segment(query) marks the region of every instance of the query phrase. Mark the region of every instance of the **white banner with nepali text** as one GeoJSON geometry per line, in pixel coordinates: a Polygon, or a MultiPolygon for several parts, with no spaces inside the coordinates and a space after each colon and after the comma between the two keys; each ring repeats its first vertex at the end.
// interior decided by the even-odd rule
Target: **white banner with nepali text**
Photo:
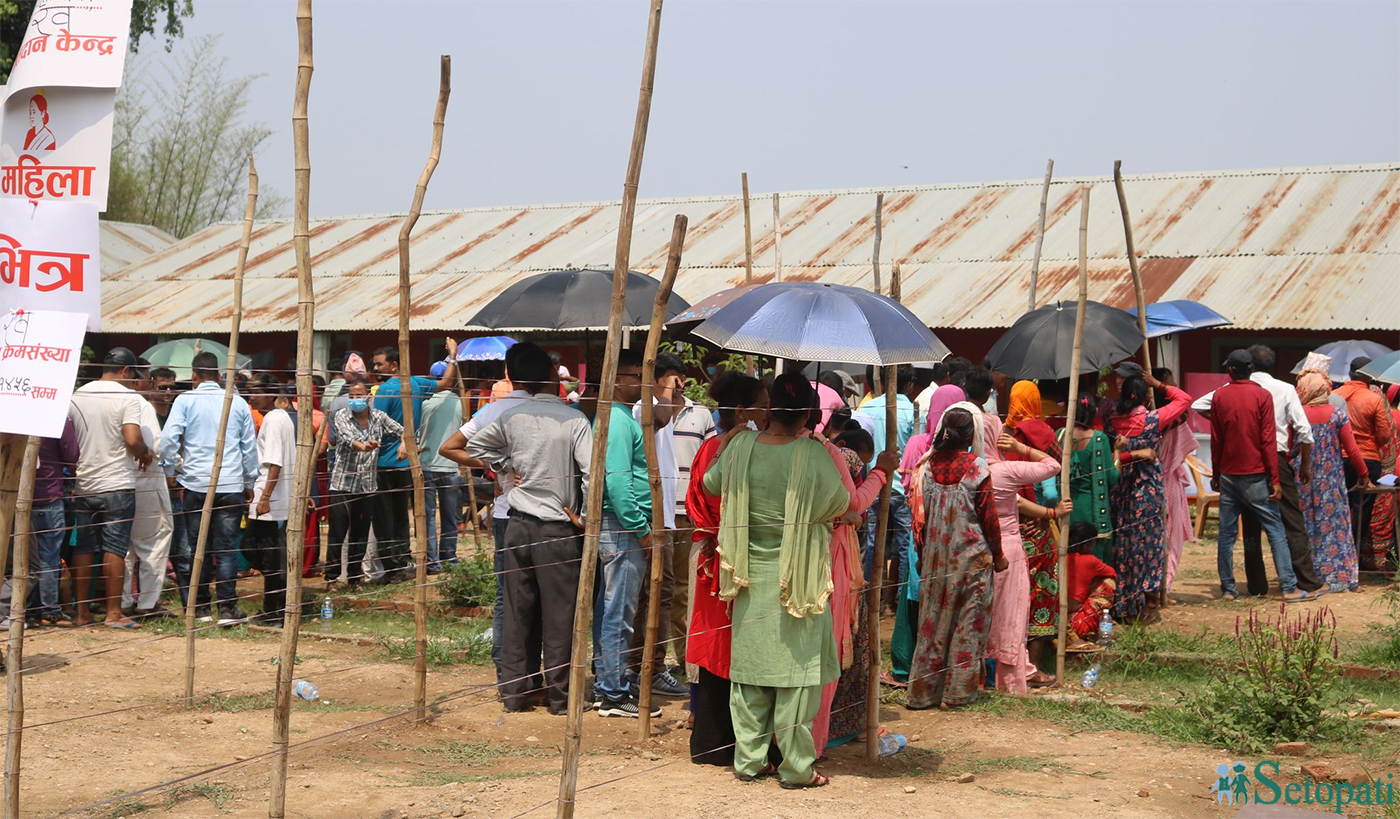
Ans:
{"type": "Polygon", "coordinates": [[[31,88],[57,86],[116,88],[121,82],[129,35],[132,0],[38,0],[12,66],[8,86],[12,93],[31,88]]]}
{"type": "Polygon", "coordinates": [[[6,101],[0,127],[0,197],[39,200],[86,201],[106,210],[116,89],[59,87],[15,92],[6,101]]]}
{"type": "Polygon", "coordinates": [[[78,202],[32,202],[0,198],[0,316],[15,310],[58,311],[87,314],[87,330],[96,331],[101,329],[100,276],[100,255],[97,207],[91,204],[78,202]]]}
{"type": "Polygon", "coordinates": [[[0,315],[0,432],[54,438],[61,436],[75,382],[84,339],[86,316],[78,313],[16,309],[0,315]]]}

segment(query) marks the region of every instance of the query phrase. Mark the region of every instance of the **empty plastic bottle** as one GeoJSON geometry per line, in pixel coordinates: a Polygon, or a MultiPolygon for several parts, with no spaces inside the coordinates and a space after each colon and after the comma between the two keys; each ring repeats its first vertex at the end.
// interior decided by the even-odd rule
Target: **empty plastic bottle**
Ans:
{"type": "Polygon", "coordinates": [[[316,686],[308,681],[301,679],[295,679],[292,681],[294,693],[302,700],[314,702],[318,700],[319,696],[319,692],[316,686]]]}
{"type": "Polygon", "coordinates": [[[330,596],[326,595],[323,599],[321,607],[321,619],[329,620],[334,618],[334,611],[333,602],[330,596]]]}
{"type": "Polygon", "coordinates": [[[1114,634],[1115,624],[1111,616],[1108,607],[1103,610],[1098,626],[1098,645],[1104,647],[1108,647],[1112,645],[1115,638],[1114,634]]]}
{"type": "Polygon", "coordinates": [[[878,753],[879,757],[887,757],[892,756],[898,753],[907,745],[907,738],[901,734],[895,733],[887,733],[878,736],[878,753]]]}
{"type": "Polygon", "coordinates": [[[1094,687],[1098,681],[1101,669],[1101,664],[1096,663],[1085,671],[1081,680],[1081,684],[1084,689],[1090,689],[1094,687]]]}

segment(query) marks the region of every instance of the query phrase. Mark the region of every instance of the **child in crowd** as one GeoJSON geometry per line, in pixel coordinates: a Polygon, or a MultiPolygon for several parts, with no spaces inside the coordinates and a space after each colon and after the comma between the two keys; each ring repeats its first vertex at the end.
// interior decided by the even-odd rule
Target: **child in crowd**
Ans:
{"type": "Polygon", "coordinates": [[[1094,524],[1082,521],[1071,524],[1067,560],[1071,618],[1070,622],[1071,630],[1067,651],[1083,651],[1097,649],[1088,640],[1096,634],[1103,611],[1113,605],[1116,589],[1116,571],[1092,554],[1092,549],[1099,535],[1094,524]]]}

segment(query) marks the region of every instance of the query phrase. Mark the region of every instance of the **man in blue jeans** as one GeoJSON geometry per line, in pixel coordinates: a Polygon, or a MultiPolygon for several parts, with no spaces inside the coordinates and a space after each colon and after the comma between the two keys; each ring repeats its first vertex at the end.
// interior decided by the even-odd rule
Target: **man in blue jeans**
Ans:
{"type": "MultiPolygon", "coordinates": [[[[891,480],[890,512],[886,541],[885,556],[889,566],[881,596],[885,605],[894,610],[903,591],[904,574],[912,547],[912,520],[902,481],[891,480]]],[[[896,437],[898,450],[902,452],[918,428],[917,409],[912,400],[920,388],[915,379],[913,366],[905,364],[896,368],[896,437]]],[[[877,453],[886,449],[886,403],[884,393],[873,397],[859,408],[858,412],[868,420],[877,453]]],[[[878,500],[866,515],[863,564],[866,578],[870,578],[873,567],[873,546],[878,514],[878,500]]],[[[873,375],[873,368],[867,368],[868,384],[873,375]]],[[[991,382],[989,373],[985,384],[990,391],[991,382]]],[[[873,469],[876,463],[873,459],[867,466],[873,469]]],[[[969,400],[974,400],[969,391],[969,400]]]]}
{"type": "Polygon", "coordinates": [[[31,620],[40,625],[72,625],[60,606],[59,597],[62,547],[66,544],[69,531],[65,518],[63,468],[75,468],[80,455],[76,433],[72,420],[68,419],[59,438],[41,438],[31,514],[31,546],[35,559],[30,567],[38,582],[31,587],[28,603],[31,620]]]}
{"type": "MultiPolygon", "coordinates": [[[[438,574],[444,565],[457,562],[458,525],[461,513],[461,489],[458,473],[458,465],[440,454],[441,447],[462,425],[462,398],[450,387],[438,391],[423,404],[422,421],[416,432],[424,480],[427,538],[428,574],[438,574]]],[[[435,362],[430,369],[430,377],[439,378],[447,373],[444,362],[435,362]]]]}
{"type": "MultiPolygon", "coordinates": [[[[598,550],[600,569],[595,596],[593,626],[595,682],[593,699],[600,716],[640,718],[637,696],[627,680],[627,654],[631,645],[642,580],[646,564],[644,548],[652,547],[651,504],[642,428],[632,415],[631,406],[641,398],[642,355],[633,350],[624,350],[620,353],[612,401],[605,462],[603,509],[598,550]]],[[[653,706],[651,716],[660,716],[661,708],[653,706]]]]}
{"type": "Polygon", "coordinates": [[[120,611],[120,597],[135,510],[136,475],[152,463],[153,457],[142,436],[140,424],[143,399],[128,386],[137,380],[139,361],[129,349],[117,347],[107,353],[100,378],[74,390],[69,413],[79,445],[74,497],[77,537],[71,566],[78,594],[75,622],[80,626],[92,623],[87,593],[98,565],[106,604],[105,625],[116,628],[134,628],[138,625],[120,611]]]}
{"type": "Polygon", "coordinates": [[[1211,412],[1212,489],[1220,493],[1218,551],[1218,570],[1223,598],[1238,599],[1234,572],[1234,549],[1238,535],[1240,513],[1246,510],[1257,519],[1268,538],[1284,601],[1291,602],[1307,599],[1309,594],[1297,588],[1291,555],[1278,502],[1281,496],[1273,400],[1269,392],[1249,378],[1254,364],[1247,350],[1234,350],[1223,364],[1232,381],[1215,392],[1211,412]]]}
{"type": "Polygon", "coordinates": [[[192,389],[176,397],[162,432],[159,460],[168,477],[183,489],[182,508],[186,538],[172,549],[182,603],[188,607],[192,565],[206,496],[213,490],[214,500],[199,587],[195,591],[194,605],[202,622],[209,621],[209,583],[217,565],[216,591],[220,625],[233,625],[245,619],[237,606],[236,576],[240,526],[246,506],[253,498],[253,488],[260,472],[253,419],[247,402],[240,396],[233,396],[225,437],[219,479],[212,489],[210,485],[224,390],[220,382],[218,357],[212,353],[200,352],[192,361],[192,389]]]}

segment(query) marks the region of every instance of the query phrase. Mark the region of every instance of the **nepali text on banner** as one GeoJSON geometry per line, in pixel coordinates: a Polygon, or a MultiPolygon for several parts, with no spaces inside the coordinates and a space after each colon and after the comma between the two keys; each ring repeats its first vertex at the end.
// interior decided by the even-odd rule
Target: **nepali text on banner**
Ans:
{"type": "Polygon", "coordinates": [[[49,202],[32,203],[24,200],[0,199],[0,315],[16,310],[60,311],[87,314],[87,330],[96,331],[101,328],[100,277],[100,256],[96,206],[87,203],[49,202]]]}

